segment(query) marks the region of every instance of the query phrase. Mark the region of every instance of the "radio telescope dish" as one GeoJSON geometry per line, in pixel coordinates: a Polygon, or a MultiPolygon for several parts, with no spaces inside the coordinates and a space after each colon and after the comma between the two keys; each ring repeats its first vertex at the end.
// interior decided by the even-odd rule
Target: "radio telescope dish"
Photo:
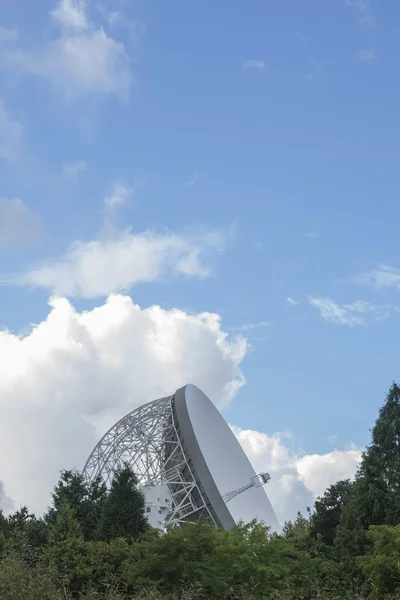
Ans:
{"type": "Polygon", "coordinates": [[[171,396],[159,399],[139,407],[121,419],[103,436],[90,455],[83,470],[84,478],[90,482],[99,475],[108,486],[115,471],[127,463],[137,476],[145,496],[147,516],[150,524],[161,529],[168,525],[176,525],[187,521],[194,522],[204,517],[227,530],[231,528],[240,521],[249,522],[255,519],[268,525],[272,531],[279,531],[280,527],[264,488],[270,478],[268,473],[256,474],[239,443],[218,409],[200,389],[193,385],[186,385],[171,396]]]}

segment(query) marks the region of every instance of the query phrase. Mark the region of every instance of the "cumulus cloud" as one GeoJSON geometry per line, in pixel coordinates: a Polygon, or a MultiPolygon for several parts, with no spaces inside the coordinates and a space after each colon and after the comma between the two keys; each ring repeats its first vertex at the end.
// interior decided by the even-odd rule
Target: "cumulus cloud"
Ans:
{"type": "Polygon", "coordinates": [[[0,158],[7,159],[13,158],[18,152],[20,143],[22,136],[22,125],[17,121],[12,118],[6,108],[2,99],[0,99],[0,158]]]}
{"type": "Polygon", "coordinates": [[[49,80],[62,90],[68,100],[76,100],[94,93],[115,94],[124,101],[128,100],[131,82],[130,59],[124,45],[111,37],[99,26],[88,20],[87,7],[85,0],[60,0],[55,9],[50,12],[54,22],[59,28],[58,34],[45,45],[34,49],[27,49],[14,45],[3,52],[1,64],[3,68],[17,68],[49,80]]]}
{"type": "Polygon", "coordinates": [[[312,507],[316,498],[324,492],[328,486],[342,479],[352,478],[355,474],[361,458],[361,451],[354,447],[347,450],[338,450],[322,455],[315,454],[311,455],[299,456],[289,450],[285,443],[285,434],[270,435],[252,430],[245,430],[232,426],[233,431],[247,454],[257,473],[266,471],[270,473],[272,479],[265,488],[281,524],[288,520],[294,520],[299,511],[305,514],[307,507],[312,507]]]}
{"type": "Polygon", "coordinates": [[[329,453],[322,455],[315,454],[304,456],[297,460],[296,464],[299,474],[307,489],[311,491],[314,497],[322,495],[329,485],[337,481],[349,478],[353,478],[361,459],[362,451],[353,445],[349,450],[345,451],[335,450],[329,453]]]}
{"type": "Polygon", "coordinates": [[[24,243],[32,241],[36,238],[40,230],[40,221],[28,208],[23,201],[18,198],[11,199],[7,198],[0,198],[0,247],[10,244],[17,243],[24,243]]]}
{"type": "Polygon", "coordinates": [[[119,418],[142,403],[170,394],[185,383],[196,383],[220,407],[226,406],[245,381],[239,367],[247,348],[246,341],[240,335],[230,341],[221,328],[219,315],[207,313],[190,315],[176,309],[168,311],[156,306],[141,310],[128,296],[113,295],[104,304],[90,311],[80,313],[64,298],[53,298],[50,302],[51,310],[47,318],[24,337],[3,330],[0,335],[0,479],[4,482],[6,491],[17,506],[26,501],[34,511],[42,511],[49,500],[49,494],[61,468],[82,467],[88,455],[102,434],[119,418]]]}
{"type": "Polygon", "coordinates": [[[86,0],[60,0],[58,6],[50,13],[54,19],[64,26],[79,30],[83,30],[88,28],[88,24],[86,14],[86,0]]]}
{"type": "Polygon", "coordinates": [[[209,252],[222,247],[222,236],[216,232],[194,237],[188,237],[167,233],[133,233],[129,230],[116,234],[114,238],[85,242],[77,241],[72,244],[65,256],[51,263],[39,265],[28,272],[13,279],[11,283],[32,286],[51,290],[54,294],[88,298],[105,296],[113,292],[124,291],[139,283],[154,281],[167,277],[185,276],[192,277],[207,277],[210,273],[210,268],[205,260],[209,252]]]}

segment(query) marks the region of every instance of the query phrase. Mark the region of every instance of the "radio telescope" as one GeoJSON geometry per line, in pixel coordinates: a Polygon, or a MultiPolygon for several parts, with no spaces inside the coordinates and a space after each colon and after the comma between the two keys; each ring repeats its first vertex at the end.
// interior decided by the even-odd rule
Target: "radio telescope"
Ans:
{"type": "Polygon", "coordinates": [[[272,531],[279,531],[280,527],[264,488],[270,478],[268,473],[256,474],[235,436],[216,407],[200,389],[193,385],[186,385],[171,396],[152,401],[132,411],[115,424],[102,438],[91,453],[82,472],[88,482],[99,476],[109,486],[116,470],[127,463],[136,475],[145,497],[147,517],[152,526],[162,529],[167,525],[175,526],[185,522],[195,522],[204,517],[227,530],[231,528],[240,521],[247,523],[255,519],[268,525],[272,531]]]}

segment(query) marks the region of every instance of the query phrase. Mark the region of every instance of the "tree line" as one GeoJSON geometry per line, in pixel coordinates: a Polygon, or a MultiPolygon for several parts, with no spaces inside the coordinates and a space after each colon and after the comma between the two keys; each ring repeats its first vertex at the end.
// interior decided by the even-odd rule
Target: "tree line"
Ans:
{"type": "Polygon", "coordinates": [[[51,506],[40,519],[24,507],[7,516],[0,512],[0,600],[101,600],[164,599],[257,600],[379,600],[400,598],[400,386],[393,384],[380,411],[354,481],[340,481],[330,486],[305,516],[299,513],[295,522],[286,522],[280,535],[272,533],[261,523],[240,524],[227,532],[205,521],[170,529],[164,533],[149,527],[145,511],[145,501],[134,474],[127,465],[116,473],[109,490],[99,478],[88,484],[78,471],[63,471],[52,495],[51,506]]]}

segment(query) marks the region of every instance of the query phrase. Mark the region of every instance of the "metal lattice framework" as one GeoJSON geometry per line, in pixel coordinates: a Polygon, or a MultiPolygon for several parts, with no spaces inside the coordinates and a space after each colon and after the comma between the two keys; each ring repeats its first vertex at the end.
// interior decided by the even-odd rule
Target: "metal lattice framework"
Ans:
{"type": "Polygon", "coordinates": [[[83,471],[85,478],[89,483],[99,476],[109,486],[115,472],[126,463],[133,470],[142,486],[165,484],[168,488],[172,499],[172,506],[165,523],[173,525],[188,521],[196,521],[203,517],[208,517],[216,524],[217,520],[210,507],[204,492],[199,487],[179,435],[179,429],[174,413],[172,395],[146,404],[136,409],[121,419],[107,432],[93,450],[87,461],[83,471]]]}
{"type": "Polygon", "coordinates": [[[268,473],[261,473],[251,478],[250,482],[242,487],[225,494],[223,496],[224,501],[227,503],[238,495],[244,492],[253,487],[260,487],[266,484],[270,481],[271,477],[268,473]]]}

